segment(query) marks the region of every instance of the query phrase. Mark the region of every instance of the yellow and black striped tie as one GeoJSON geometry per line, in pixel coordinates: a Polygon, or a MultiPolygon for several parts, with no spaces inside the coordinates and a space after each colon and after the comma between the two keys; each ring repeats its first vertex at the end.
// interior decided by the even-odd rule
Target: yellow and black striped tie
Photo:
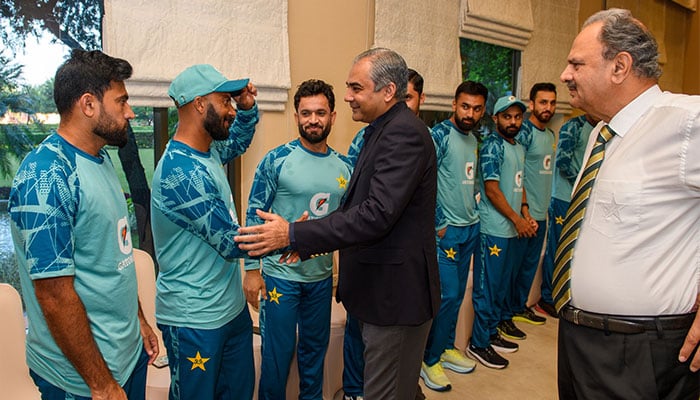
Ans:
{"type": "Polygon", "coordinates": [[[585,213],[587,203],[593,187],[596,176],[603,161],[606,143],[614,136],[614,132],[606,125],[600,130],[581,178],[573,194],[572,199],[565,218],[555,256],[555,269],[553,275],[553,297],[556,309],[559,311],[571,300],[570,281],[571,273],[570,268],[576,242],[585,213]]]}

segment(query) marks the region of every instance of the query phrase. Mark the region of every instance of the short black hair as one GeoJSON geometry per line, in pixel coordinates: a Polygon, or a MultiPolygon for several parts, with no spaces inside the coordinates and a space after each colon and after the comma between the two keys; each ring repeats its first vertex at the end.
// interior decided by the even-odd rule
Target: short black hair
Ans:
{"type": "Polygon", "coordinates": [[[456,90],[454,99],[457,100],[460,94],[479,95],[483,97],[485,103],[488,99],[488,89],[481,83],[469,80],[463,82],[458,86],[456,90]]]}
{"type": "Polygon", "coordinates": [[[327,98],[331,111],[334,111],[335,103],[335,99],[332,86],[321,80],[313,79],[309,79],[309,80],[302,82],[298,87],[297,91],[294,96],[294,104],[295,110],[298,110],[300,99],[304,97],[309,97],[321,94],[327,98]]]}
{"type": "Polygon", "coordinates": [[[533,85],[530,91],[530,97],[529,97],[531,101],[535,101],[538,91],[553,92],[556,96],[556,87],[553,83],[547,82],[541,82],[533,85]]]}
{"type": "Polygon", "coordinates": [[[73,105],[84,93],[91,93],[101,101],[105,92],[110,86],[112,82],[122,82],[130,78],[133,70],[131,65],[125,60],[109,56],[99,50],[87,51],[79,49],[73,49],[69,58],[57,69],[54,84],[54,99],[58,112],[61,116],[69,115],[73,105]]]}
{"type": "Polygon", "coordinates": [[[408,68],[408,82],[410,82],[413,86],[414,90],[420,95],[423,93],[424,81],[423,77],[416,71],[414,69],[408,68]]]}

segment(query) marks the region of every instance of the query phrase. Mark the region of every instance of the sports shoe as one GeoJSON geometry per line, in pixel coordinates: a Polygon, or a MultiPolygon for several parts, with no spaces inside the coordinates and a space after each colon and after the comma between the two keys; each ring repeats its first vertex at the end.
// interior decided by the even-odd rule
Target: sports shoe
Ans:
{"type": "Polygon", "coordinates": [[[497,331],[506,338],[516,340],[523,340],[526,338],[526,334],[522,331],[516,327],[512,320],[504,320],[499,323],[497,327],[497,331]]]}
{"type": "Polygon", "coordinates": [[[508,341],[503,338],[498,334],[497,334],[490,337],[491,346],[497,351],[503,353],[511,353],[515,352],[519,349],[519,345],[515,343],[508,341]]]}
{"type": "Polygon", "coordinates": [[[343,399],[344,400],[363,400],[363,396],[359,396],[351,395],[344,394],[343,399]]]}
{"type": "Polygon", "coordinates": [[[440,362],[435,363],[433,366],[428,366],[423,362],[421,367],[420,376],[427,387],[433,390],[441,392],[451,390],[451,384],[448,378],[445,374],[442,366],[440,362]]]}
{"type": "Polygon", "coordinates": [[[455,372],[464,374],[472,372],[476,366],[476,362],[473,360],[465,356],[462,352],[458,350],[453,348],[444,351],[440,358],[440,361],[444,369],[445,368],[451,370],[455,372]]]}
{"type": "Polygon", "coordinates": [[[491,345],[484,348],[480,348],[473,346],[471,343],[468,348],[468,354],[477,360],[485,366],[491,368],[498,369],[502,369],[508,366],[509,362],[495,351],[491,345]]]}
{"type": "Polygon", "coordinates": [[[533,312],[531,308],[527,307],[522,312],[518,313],[513,316],[513,321],[529,323],[535,325],[542,325],[546,323],[546,318],[537,315],[533,312]]]}
{"type": "Polygon", "coordinates": [[[544,313],[548,315],[553,318],[558,319],[558,314],[554,305],[550,303],[545,302],[543,299],[540,299],[536,305],[536,307],[544,313]]]}

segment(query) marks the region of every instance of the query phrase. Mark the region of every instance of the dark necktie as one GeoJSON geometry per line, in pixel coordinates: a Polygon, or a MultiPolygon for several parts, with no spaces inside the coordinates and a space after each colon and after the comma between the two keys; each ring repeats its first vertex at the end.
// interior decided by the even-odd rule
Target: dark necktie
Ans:
{"type": "Polygon", "coordinates": [[[587,203],[589,198],[597,175],[604,157],[606,143],[614,136],[614,132],[606,125],[600,131],[593,147],[581,178],[575,190],[565,218],[555,256],[555,269],[553,275],[553,297],[556,309],[560,311],[571,299],[570,283],[571,273],[570,269],[576,241],[585,215],[587,203]]]}

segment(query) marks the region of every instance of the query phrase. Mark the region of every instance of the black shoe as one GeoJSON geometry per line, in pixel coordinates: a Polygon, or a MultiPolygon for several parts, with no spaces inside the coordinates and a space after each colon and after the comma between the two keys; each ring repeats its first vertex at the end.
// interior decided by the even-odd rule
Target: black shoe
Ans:
{"type": "Polygon", "coordinates": [[[540,299],[537,304],[537,307],[552,318],[559,319],[558,314],[554,305],[550,303],[545,302],[544,300],[540,299]]]}
{"type": "Polygon", "coordinates": [[[526,338],[526,334],[522,331],[516,327],[512,320],[504,320],[499,323],[497,327],[497,331],[506,338],[514,340],[523,340],[526,338]]]}
{"type": "Polygon", "coordinates": [[[508,366],[508,361],[500,355],[490,346],[483,348],[479,348],[474,346],[470,344],[467,351],[470,356],[477,360],[485,366],[491,368],[498,369],[502,369],[508,366]]]}
{"type": "Polygon", "coordinates": [[[497,351],[503,353],[511,353],[515,352],[519,349],[519,345],[515,343],[508,341],[503,338],[498,334],[497,334],[490,337],[491,346],[497,351]]]}
{"type": "Polygon", "coordinates": [[[522,312],[516,313],[513,317],[513,321],[529,323],[535,325],[542,325],[546,322],[546,318],[540,316],[534,313],[531,308],[527,307],[522,312]]]}

